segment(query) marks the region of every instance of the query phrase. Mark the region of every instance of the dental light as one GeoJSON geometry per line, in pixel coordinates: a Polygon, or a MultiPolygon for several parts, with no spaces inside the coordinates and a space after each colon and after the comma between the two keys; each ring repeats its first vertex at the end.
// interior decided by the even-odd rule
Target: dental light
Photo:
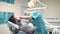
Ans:
{"type": "Polygon", "coordinates": [[[46,9],[48,6],[42,2],[38,0],[30,0],[32,1],[28,2],[28,7],[32,9],[32,10],[37,9],[46,9]],[[43,7],[39,7],[35,8],[35,2],[38,2],[40,4],[38,5],[43,5],[43,7]]]}

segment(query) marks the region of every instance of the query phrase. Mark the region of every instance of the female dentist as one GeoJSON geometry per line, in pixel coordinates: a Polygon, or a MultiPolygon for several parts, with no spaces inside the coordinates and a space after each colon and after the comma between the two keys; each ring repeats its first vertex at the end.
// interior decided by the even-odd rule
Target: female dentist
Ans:
{"type": "Polygon", "coordinates": [[[28,16],[22,16],[19,18],[24,19],[28,19],[30,23],[31,22],[34,26],[34,34],[47,34],[46,29],[46,27],[44,23],[43,17],[40,15],[42,14],[37,11],[39,10],[32,10],[34,11],[28,10],[27,9],[25,14],[28,14],[28,16]],[[30,14],[30,15],[29,16],[29,14],[30,14]]]}
{"type": "Polygon", "coordinates": [[[34,34],[47,34],[46,27],[42,16],[40,12],[37,10],[35,9],[45,9],[46,7],[33,8],[34,6],[34,2],[36,1],[42,4],[43,6],[44,4],[43,3],[37,0],[31,0],[28,4],[28,5],[30,8],[26,10],[25,10],[24,14],[27,16],[22,16],[19,18],[24,19],[28,19],[30,23],[31,22],[34,26],[34,34]],[[31,5],[30,6],[30,4],[31,4],[31,5]]]}

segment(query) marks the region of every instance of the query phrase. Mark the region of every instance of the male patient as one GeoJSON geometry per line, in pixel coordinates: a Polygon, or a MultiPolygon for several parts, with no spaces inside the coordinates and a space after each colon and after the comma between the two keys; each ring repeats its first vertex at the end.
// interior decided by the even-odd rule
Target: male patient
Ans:
{"type": "Polygon", "coordinates": [[[13,34],[33,34],[33,29],[30,27],[26,25],[28,24],[24,25],[22,23],[26,23],[24,22],[21,23],[21,20],[22,19],[17,19],[13,16],[15,15],[12,15],[9,20],[11,22],[20,26],[17,30],[17,28],[13,29],[15,28],[10,25],[9,24],[8,22],[8,26],[10,30],[13,34]]]}

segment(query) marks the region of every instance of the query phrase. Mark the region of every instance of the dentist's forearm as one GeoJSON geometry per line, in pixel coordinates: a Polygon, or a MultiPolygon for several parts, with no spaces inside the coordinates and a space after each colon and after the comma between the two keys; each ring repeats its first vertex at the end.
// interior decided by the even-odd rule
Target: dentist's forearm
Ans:
{"type": "Polygon", "coordinates": [[[33,17],[29,16],[22,16],[19,18],[24,19],[31,19],[33,17]]]}

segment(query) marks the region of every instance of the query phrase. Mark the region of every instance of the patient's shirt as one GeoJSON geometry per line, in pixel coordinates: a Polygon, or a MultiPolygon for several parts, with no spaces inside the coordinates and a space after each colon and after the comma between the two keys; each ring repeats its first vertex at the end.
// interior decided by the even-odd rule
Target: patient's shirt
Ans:
{"type": "Polygon", "coordinates": [[[28,25],[25,21],[21,20],[20,24],[23,25],[28,25]]]}

